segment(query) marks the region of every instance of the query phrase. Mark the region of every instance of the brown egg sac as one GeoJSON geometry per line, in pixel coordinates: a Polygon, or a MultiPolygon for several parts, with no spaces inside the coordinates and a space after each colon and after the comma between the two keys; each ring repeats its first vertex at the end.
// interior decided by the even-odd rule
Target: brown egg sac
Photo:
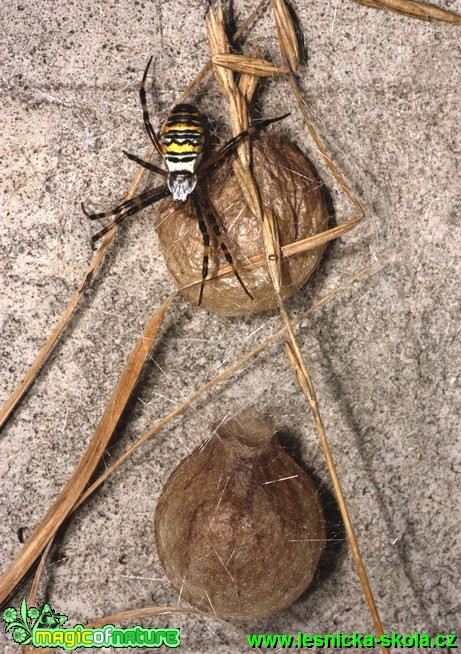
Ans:
{"type": "Polygon", "coordinates": [[[184,459],[171,474],[160,497],[155,516],[155,536],[159,557],[169,579],[182,598],[197,608],[226,619],[254,619],[286,608],[305,590],[312,580],[324,546],[325,530],[322,510],[315,485],[278,443],[272,423],[250,411],[221,425],[211,437],[184,459]]]}
{"type": "MultiPolygon", "coordinates": [[[[202,303],[204,308],[222,315],[231,316],[260,312],[278,306],[265,264],[257,268],[244,270],[244,265],[253,257],[264,252],[261,235],[261,227],[247,205],[229,159],[215,170],[210,172],[208,179],[198,182],[206,185],[220,224],[227,233],[226,241],[239,273],[254,299],[247,296],[234,275],[213,279],[205,285],[202,303]]],[[[265,212],[271,211],[277,223],[281,245],[289,244],[324,231],[327,226],[327,211],[320,184],[307,160],[293,144],[277,136],[264,135],[252,140],[252,169],[258,184],[265,212]]],[[[163,254],[168,268],[179,288],[200,280],[203,256],[203,241],[190,199],[184,204],[174,202],[169,198],[162,202],[157,213],[156,226],[163,254]]],[[[324,250],[323,246],[284,260],[282,296],[287,299],[303,286],[317,267],[324,250]]],[[[216,241],[211,236],[210,277],[228,265],[216,241]]],[[[190,303],[198,304],[199,285],[181,292],[190,303]]]]}

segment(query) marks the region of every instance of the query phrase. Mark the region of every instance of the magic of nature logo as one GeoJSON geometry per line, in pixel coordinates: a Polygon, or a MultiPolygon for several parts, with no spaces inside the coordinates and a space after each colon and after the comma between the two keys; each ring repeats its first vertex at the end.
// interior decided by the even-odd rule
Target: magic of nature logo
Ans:
{"type": "Polygon", "coordinates": [[[13,641],[20,645],[26,645],[31,644],[35,647],[59,647],[70,651],[78,648],[103,647],[123,648],[128,647],[157,648],[163,646],[176,649],[180,644],[180,630],[176,628],[144,628],[139,625],[127,628],[118,628],[111,624],[106,624],[99,628],[91,628],[78,624],[72,627],[62,628],[69,616],[55,612],[47,602],[40,611],[37,607],[27,607],[27,600],[23,597],[19,610],[13,607],[7,607],[3,612],[3,619],[6,625],[5,632],[11,634],[13,641]]]}

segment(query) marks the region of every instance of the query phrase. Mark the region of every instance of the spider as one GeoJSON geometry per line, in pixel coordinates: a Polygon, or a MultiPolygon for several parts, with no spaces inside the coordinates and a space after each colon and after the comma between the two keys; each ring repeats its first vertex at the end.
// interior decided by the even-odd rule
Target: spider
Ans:
{"type": "Polygon", "coordinates": [[[97,213],[89,213],[82,204],[82,210],[89,219],[93,220],[112,216],[116,216],[111,222],[92,237],[92,242],[98,240],[115,225],[149,205],[153,204],[171,194],[175,202],[183,203],[191,200],[200,231],[203,238],[203,257],[201,286],[197,305],[201,304],[205,282],[208,275],[208,270],[210,243],[209,226],[244,292],[253,299],[236,269],[233,258],[225,241],[225,236],[219,224],[217,216],[211,205],[204,182],[210,170],[219,165],[234,152],[238,144],[253,133],[287,117],[288,113],[276,118],[255,120],[251,126],[228,141],[219,149],[202,162],[206,131],[204,117],[195,106],[188,104],[175,105],[157,134],[152,126],[147,106],[145,86],[148,72],[152,61],[152,56],[148,62],[142,78],[139,92],[145,128],[153,144],[165,163],[166,170],[125,151],[123,152],[128,158],[152,172],[167,178],[167,184],[143,192],[123,202],[111,210],[97,213]]]}

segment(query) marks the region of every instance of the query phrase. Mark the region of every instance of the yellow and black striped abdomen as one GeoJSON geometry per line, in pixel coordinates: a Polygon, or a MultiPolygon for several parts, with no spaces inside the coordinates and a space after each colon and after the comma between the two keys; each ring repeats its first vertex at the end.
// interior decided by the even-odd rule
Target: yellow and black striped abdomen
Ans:
{"type": "Polygon", "coordinates": [[[169,172],[184,172],[195,173],[203,148],[205,132],[204,120],[200,112],[194,106],[187,104],[181,104],[173,108],[160,132],[160,140],[166,165],[169,172]]]}

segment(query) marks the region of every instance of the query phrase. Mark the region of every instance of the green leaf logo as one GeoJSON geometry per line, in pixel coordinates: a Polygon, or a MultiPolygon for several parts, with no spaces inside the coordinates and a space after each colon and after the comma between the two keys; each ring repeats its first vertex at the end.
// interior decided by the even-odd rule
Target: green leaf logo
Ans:
{"type": "Polygon", "coordinates": [[[9,630],[15,643],[22,645],[28,645],[32,640],[32,636],[36,629],[55,629],[62,626],[68,619],[68,615],[59,614],[54,611],[49,604],[45,604],[41,611],[35,607],[27,608],[26,598],[23,598],[19,611],[13,607],[8,607],[4,609],[2,616],[6,625],[5,630],[6,634],[9,630]]]}
{"type": "MultiPolygon", "coordinates": [[[[34,612],[33,607],[28,611],[32,611],[32,616],[28,614],[27,606],[25,598],[21,601],[20,613],[13,607],[7,607],[3,612],[3,619],[6,624],[5,633],[12,630],[12,637],[15,642],[22,645],[26,645],[30,643],[32,639],[32,627],[30,621],[34,612]]],[[[34,609],[38,613],[38,609],[34,609]]]]}

